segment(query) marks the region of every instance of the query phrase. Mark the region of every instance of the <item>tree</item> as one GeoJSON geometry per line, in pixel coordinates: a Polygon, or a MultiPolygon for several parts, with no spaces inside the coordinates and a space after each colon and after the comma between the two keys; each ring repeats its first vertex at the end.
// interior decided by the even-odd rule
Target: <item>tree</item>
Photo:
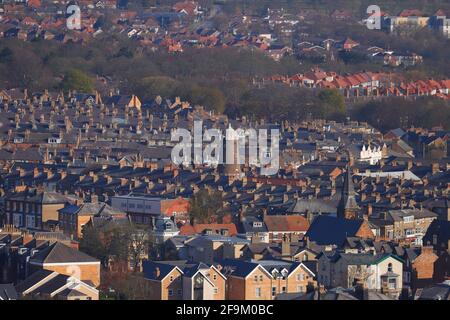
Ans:
{"type": "Polygon", "coordinates": [[[10,59],[10,63],[7,63],[10,76],[13,85],[22,88],[26,88],[34,90],[39,88],[42,84],[46,82],[48,74],[43,65],[41,58],[31,50],[24,50],[24,48],[16,47],[12,47],[13,56],[11,57],[7,51],[6,54],[6,59],[10,59]]]}
{"type": "Polygon", "coordinates": [[[333,118],[345,115],[345,104],[343,96],[335,89],[325,89],[319,92],[318,97],[322,103],[323,111],[322,109],[322,114],[324,118],[333,118]]]}
{"type": "Polygon", "coordinates": [[[93,92],[94,88],[93,81],[88,75],[77,69],[70,69],[65,75],[60,85],[62,90],[74,90],[85,93],[89,93],[93,92]]]}
{"type": "Polygon", "coordinates": [[[352,117],[360,121],[368,121],[371,125],[384,132],[400,127],[408,127],[413,126],[431,128],[435,126],[443,126],[447,131],[450,127],[450,102],[433,97],[423,97],[416,100],[407,100],[401,97],[392,97],[378,101],[372,101],[355,106],[351,112],[352,117]]]}
{"type": "Polygon", "coordinates": [[[83,230],[83,236],[80,242],[80,251],[84,252],[89,255],[95,257],[100,260],[102,264],[106,266],[108,262],[108,254],[107,249],[101,238],[100,232],[96,229],[92,227],[85,227],[83,230]]]}
{"type": "Polygon", "coordinates": [[[209,223],[217,219],[217,214],[222,207],[222,198],[220,192],[216,191],[209,191],[205,189],[202,189],[195,194],[190,200],[189,214],[190,214],[191,221],[195,221],[197,223],[209,223]]]}
{"type": "Polygon", "coordinates": [[[106,267],[112,261],[118,264],[127,264],[131,263],[133,271],[138,271],[143,258],[146,258],[148,251],[148,235],[145,229],[143,229],[133,224],[129,223],[123,224],[111,223],[101,230],[91,227],[83,228],[83,237],[80,242],[80,250],[99,259],[106,267]]]}
{"type": "Polygon", "coordinates": [[[135,272],[139,270],[143,259],[148,256],[149,244],[148,232],[144,229],[134,225],[129,226],[127,232],[127,239],[129,243],[129,260],[133,265],[133,269],[135,272]]]}
{"type": "Polygon", "coordinates": [[[134,93],[145,100],[149,100],[154,99],[158,96],[165,97],[172,97],[175,93],[176,87],[180,84],[175,79],[165,76],[150,76],[139,80],[133,87],[134,93]]]}

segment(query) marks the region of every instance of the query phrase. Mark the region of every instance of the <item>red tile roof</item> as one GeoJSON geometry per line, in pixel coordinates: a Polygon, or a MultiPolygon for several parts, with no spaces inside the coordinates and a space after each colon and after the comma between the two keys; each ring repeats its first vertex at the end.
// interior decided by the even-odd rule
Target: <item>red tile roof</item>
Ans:
{"type": "Polygon", "coordinates": [[[269,215],[264,217],[264,221],[269,231],[276,232],[305,232],[309,229],[309,224],[308,220],[304,217],[300,215],[269,215]]]}
{"type": "Polygon", "coordinates": [[[183,235],[201,234],[205,232],[205,230],[212,230],[213,235],[214,234],[221,234],[221,230],[225,229],[228,230],[228,234],[229,236],[233,236],[237,234],[237,229],[235,224],[233,223],[225,223],[221,224],[217,223],[213,223],[209,224],[194,224],[193,226],[189,224],[186,224],[181,227],[180,228],[180,234],[183,235]]]}

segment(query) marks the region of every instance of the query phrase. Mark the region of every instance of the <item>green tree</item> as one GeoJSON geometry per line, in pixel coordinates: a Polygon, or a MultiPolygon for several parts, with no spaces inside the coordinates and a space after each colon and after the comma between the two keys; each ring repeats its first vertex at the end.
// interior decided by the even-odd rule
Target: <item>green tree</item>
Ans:
{"type": "Polygon", "coordinates": [[[177,80],[167,76],[149,76],[139,80],[133,87],[133,92],[145,100],[155,99],[158,95],[162,97],[172,97],[175,93],[176,87],[179,85],[177,80]]]}
{"type": "Polygon", "coordinates": [[[107,265],[109,255],[108,254],[107,249],[103,241],[102,241],[100,232],[96,229],[92,227],[87,227],[83,229],[83,236],[80,242],[80,251],[84,252],[89,255],[95,257],[101,261],[103,265],[107,265]]]}
{"type": "Polygon", "coordinates": [[[76,69],[71,69],[65,74],[63,79],[60,85],[62,90],[75,90],[79,92],[88,93],[93,92],[94,88],[93,82],[91,78],[86,74],[80,70],[76,69]]]}
{"type": "Polygon", "coordinates": [[[191,220],[197,223],[209,223],[213,221],[217,218],[217,214],[222,207],[222,201],[221,194],[217,191],[209,191],[205,189],[202,189],[195,194],[190,200],[190,207],[189,212],[191,220]]]}
{"type": "Polygon", "coordinates": [[[324,89],[319,92],[318,97],[322,104],[322,114],[324,118],[334,118],[345,115],[345,104],[343,96],[335,89],[324,89]]]}

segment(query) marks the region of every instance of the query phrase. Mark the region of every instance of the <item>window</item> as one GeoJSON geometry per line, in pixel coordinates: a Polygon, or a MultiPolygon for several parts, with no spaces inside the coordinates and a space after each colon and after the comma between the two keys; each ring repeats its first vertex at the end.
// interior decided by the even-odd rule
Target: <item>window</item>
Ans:
{"type": "Polygon", "coordinates": [[[304,281],[305,277],[305,275],[303,274],[297,274],[297,281],[304,281]]]}
{"type": "Polygon", "coordinates": [[[259,278],[259,279],[262,283],[263,279],[263,275],[260,275],[259,278]]]}
{"type": "Polygon", "coordinates": [[[258,277],[256,274],[254,277],[254,281],[257,282],[258,282],[258,277]]]}
{"type": "Polygon", "coordinates": [[[414,220],[414,216],[407,216],[403,218],[403,221],[406,223],[413,222],[414,220]]]}
{"type": "Polygon", "coordinates": [[[214,288],[214,291],[213,289],[214,294],[218,294],[218,288],[214,288]]]}
{"type": "Polygon", "coordinates": [[[29,228],[34,228],[35,226],[35,217],[31,215],[26,215],[26,227],[29,228]]]}
{"type": "Polygon", "coordinates": [[[297,292],[305,292],[304,287],[305,286],[298,285],[297,288],[297,292]]]}
{"type": "Polygon", "coordinates": [[[171,282],[175,279],[174,278],[173,276],[170,276],[169,280],[170,278],[170,282],[171,282]]]}
{"type": "Polygon", "coordinates": [[[14,222],[13,222],[15,227],[22,227],[22,215],[20,214],[14,214],[13,218],[14,222]]]}
{"type": "Polygon", "coordinates": [[[388,281],[388,285],[389,289],[396,289],[396,279],[394,278],[390,278],[388,281]]]}
{"type": "Polygon", "coordinates": [[[169,289],[168,291],[168,295],[171,296],[173,296],[173,289],[169,289]]]}
{"type": "Polygon", "coordinates": [[[178,289],[177,291],[178,295],[182,295],[182,289],[178,289]]]}
{"type": "Polygon", "coordinates": [[[255,289],[255,296],[257,297],[261,297],[261,289],[262,288],[258,287],[256,288],[255,289]]]}
{"type": "Polygon", "coordinates": [[[275,296],[276,294],[276,287],[272,287],[272,296],[275,296]]]}
{"type": "Polygon", "coordinates": [[[217,279],[217,274],[214,274],[213,276],[213,280],[216,281],[217,279]]]}
{"type": "Polygon", "coordinates": [[[282,288],[282,293],[286,293],[286,288],[284,285],[282,288]]]}
{"type": "Polygon", "coordinates": [[[393,272],[393,267],[392,263],[389,263],[388,266],[388,272],[393,272]]]}

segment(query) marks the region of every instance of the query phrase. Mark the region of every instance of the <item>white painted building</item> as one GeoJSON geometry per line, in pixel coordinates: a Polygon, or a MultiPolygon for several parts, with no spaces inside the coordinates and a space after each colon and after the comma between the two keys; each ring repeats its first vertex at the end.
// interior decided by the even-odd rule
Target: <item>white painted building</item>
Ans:
{"type": "Polygon", "coordinates": [[[382,158],[382,149],[380,146],[372,145],[367,145],[367,146],[363,144],[359,152],[358,158],[358,161],[363,162],[368,162],[372,165],[374,165],[378,163],[382,158]]]}

